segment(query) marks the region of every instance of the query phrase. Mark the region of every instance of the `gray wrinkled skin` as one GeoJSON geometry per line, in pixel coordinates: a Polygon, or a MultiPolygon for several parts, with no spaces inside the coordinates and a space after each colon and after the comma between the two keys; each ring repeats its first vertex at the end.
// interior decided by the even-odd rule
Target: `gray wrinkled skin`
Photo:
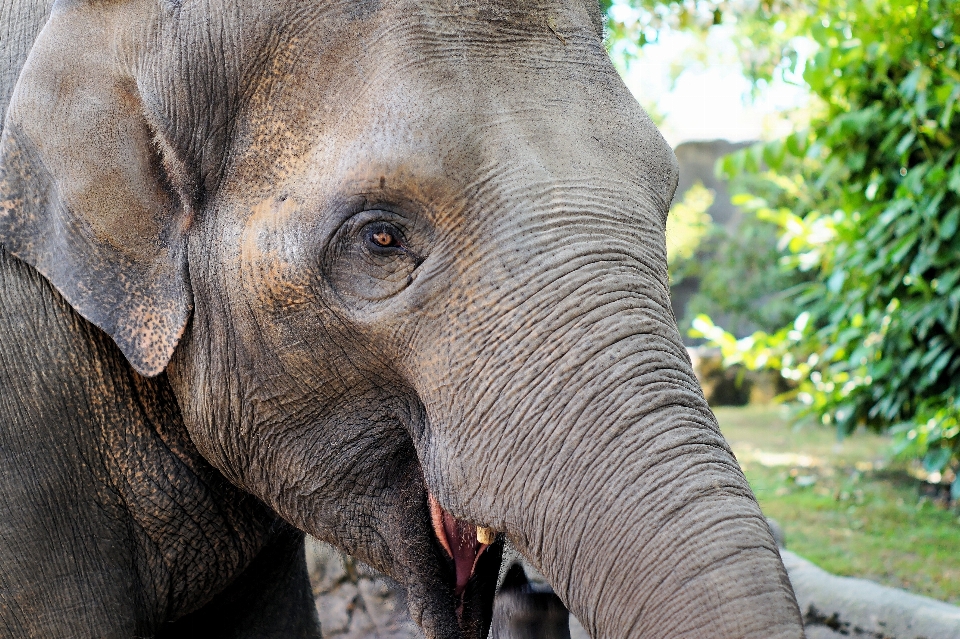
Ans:
{"type": "Polygon", "coordinates": [[[302,530],[331,543],[405,584],[412,615],[430,638],[480,637],[486,634],[500,545],[483,554],[459,610],[450,565],[430,528],[427,490],[455,517],[502,532],[542,572],[593,637],[692,637],[790,639],[803,637],[797,606],[770,532],[696,382],[670,310],[664,241],[665,215],[677,181],[674,155],[619,79],[604,50],[594,0],[256,0],[69,0],[58,2],[34,43],[46,3],[3,3],[3,59],[19,66],[0,142],[0,324],[0,636],[154,636],[317,637],[301,554],[302,530]]]}

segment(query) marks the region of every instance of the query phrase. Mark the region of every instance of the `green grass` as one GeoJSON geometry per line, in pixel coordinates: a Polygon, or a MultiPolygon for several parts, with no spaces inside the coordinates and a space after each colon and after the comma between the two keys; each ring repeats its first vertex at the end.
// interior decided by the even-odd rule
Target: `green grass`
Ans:
{"type": "Polygon", "coordinates": [[[779,522],[784,529],[788,548],[834,574],[862,577],[953,603],[960,603],[960,522],[957,513],[921,494],[921,484],[907,473],[904,465],[889,462],[887,438],[861,432],[839,443],[832,429],[812,426],[791,427],[778,406],[753,406],[744,408],[715,408],[722,430],[740,462],[765,514],[779,522]]]}

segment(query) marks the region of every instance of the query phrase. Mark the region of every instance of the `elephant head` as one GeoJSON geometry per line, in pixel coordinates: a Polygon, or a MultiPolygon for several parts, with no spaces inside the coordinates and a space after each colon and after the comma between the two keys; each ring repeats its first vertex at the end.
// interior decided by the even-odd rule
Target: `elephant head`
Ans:
{"type": "Polygon", "coordinates": [[[798,610],[776,548],[756,502],[699,389],[670,310],[663,228],[678,174],[673,153],[619,79],[605,52],[597,0],[258,0],[71,0],[58,3],[30,53],[9,106],[0,149],[0,239],[9,251],[42,273],[81,315],[110,335],[136,370],[148,377],[166,371],[194,446],[232,482],[253,494],[294,525],[351,553],[406,584],[412,612],[431,638],[485,634],[500,554],[487,529],[506,535],[549,580],[559,595],[595,637],[802,637],[798,610]]]}

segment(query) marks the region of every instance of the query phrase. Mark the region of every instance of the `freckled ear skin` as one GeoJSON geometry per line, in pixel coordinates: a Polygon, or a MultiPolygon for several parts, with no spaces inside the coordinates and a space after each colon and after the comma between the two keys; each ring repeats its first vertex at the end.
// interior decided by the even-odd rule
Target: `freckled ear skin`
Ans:
{"type": "Polygon", "coordinates": [[[66,44],[59,40],[56,13],[36,42],[15,89],[0,142],[0,244],[43,274],[81,315],[110,335],[136,370],[149,377],[164,371],[192,310],[184,252],[189,207],[168,168],[170,152],[151,128],[134,82],[106,52],[111,51],[109,20],[99,29],[88,30],[88,42],[66,44]]]}

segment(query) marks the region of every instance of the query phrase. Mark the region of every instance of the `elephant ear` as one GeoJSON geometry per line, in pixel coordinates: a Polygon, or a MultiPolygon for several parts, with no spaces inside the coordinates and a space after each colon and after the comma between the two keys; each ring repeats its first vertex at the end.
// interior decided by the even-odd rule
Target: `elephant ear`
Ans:
{"type": "Polygon", "coordinates": [[[56,10],[36,41],[15,88],[0,140],[0,242],[11,253],[34,267],[49,280],[77,312],[111,336],[136,371],[151,377],[165,369],[192,310],[185,258],[185,236],[191,215],[189,180],[183,166],[149,117],[133,74],[124,68],[136,57],[125,16],[116,13],[110,3],[66,3],[66,8],[56,10]],[[88,12],[97,6],[106,10],[93,21],[88,12]]]}

